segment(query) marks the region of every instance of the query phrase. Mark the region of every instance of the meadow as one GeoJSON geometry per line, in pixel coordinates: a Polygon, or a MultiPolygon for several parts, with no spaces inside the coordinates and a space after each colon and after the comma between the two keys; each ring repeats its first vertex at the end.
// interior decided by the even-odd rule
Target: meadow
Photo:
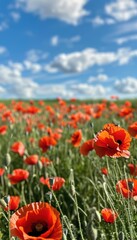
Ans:
{"type": "Polygon", "coordinates": [[[59,98],[55,101],[16,101],[0,102],[0,240],[17,239],[28,240],[35,239],[42,240],[46,239],[55,240],[136,240],[137,224],[137,165],[136,161],[137,157],[137,100],[121,100],[79,101],[72,99],[69,101],[65,101],[59,98]]]}

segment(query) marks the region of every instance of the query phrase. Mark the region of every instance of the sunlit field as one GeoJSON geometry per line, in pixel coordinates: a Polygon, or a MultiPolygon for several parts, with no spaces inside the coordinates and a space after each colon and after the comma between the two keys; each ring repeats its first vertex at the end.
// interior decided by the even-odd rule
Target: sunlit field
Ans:
{"type": "Polygon", "coordinates": [[[16,239],[27,240],[42,240],[46,239],[53,240],[137,240],[137,190],[137,146],[136,142],[137,134],[137,104],[136,100],[125,100],[121,101],[114,98],[110,101],[105,100],[95,101],[78,101],[74,99],[67,101],[60,99],[53,101],[10,101],[0,102],[0,240],[16,239]]]}

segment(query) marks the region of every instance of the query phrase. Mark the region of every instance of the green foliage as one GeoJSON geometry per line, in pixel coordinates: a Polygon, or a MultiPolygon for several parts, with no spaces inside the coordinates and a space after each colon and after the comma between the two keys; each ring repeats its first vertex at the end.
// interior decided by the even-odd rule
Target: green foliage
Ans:
{"type": "MultiPolygon", "coordinates": [[[[41,150],[38,146],[39,139],[47,133],[38,129],[34,123],[31,133],[25,133],[26,120],[20,112],[13,111],[16,122],[12,124],[7,121],[8,129],[7,133],[0,138],[0,168],[5,168],[5,173],[0,178],[0,197],[11,195],[12,196],[17,195],[21,197],[21,201],[20,206],[37,201],[42,201],[49,202],[60,211],[64,230],[64,240],[97,240],[95,239],[108,240],[112,239],[117,240],[123,239],[126,240],[136,240],[137,224],[137,211],[136,202],[132,199],[126,199],[116,192],[116,183],[121,179],[131,177],[127,166],[128,162],[136,164],[137,154],[137,148],[136,139],[133,139],[130,148],[131,156],[129,160],[123,158],[113,159],[107,157],[99,158],[96,154],[94,150],[86,156],[82,156],[78,148],[76,148],[68,141],[75,130],[67,125],[62,128],[63,132],[61,138],[56,146],[49,149],[45,154],[41,150]],[[23,157],[11,151],[11,145],[16,141],[22,141],[26,149],[25,155],[37,154],[39,157],[39,163],[33,166],[30,166],[24,163],[23,157]],[[65,179],[65,185],[58,191],[49,193],[48,187],[41,184],[39,180],[41,176],[48,177],[58,176],[65,179]],[[30,174],[29,179],[15,185],[10,184],[7,175],[17,168],[27,169],[30,174]],[[110,208],[114,210],[118,213],[118,218],[113,224],[105,222],[101,217],[100,213],[103,208],[110,208]],[[52,160],[52,164],[48,166],[40,166],[40,156],[44,156],[52,160]],[[105,177],[101,172],[101,167],[107,167],[109,174],[105,177]],[[12,160],[9,165],[6,160],[7,152],[12,160]],[[35,139],[34,144],[30,144],[30,137],[35,139]]],[[[84,140],[92,139],[97,132],[100,131],[105,123],[118,122],[123,128],[127,129],[128,123],[124,118],[120,118],[115,112],[111,112],[106,108],[101,117],[96,119],[92,117],[88,122],[79,122],[77,128],[82,130],[84,140]]],[[[50,117],[43,107],[41,112],[30,117],[33,121],[41,122],[47,127],[51,127],[55,129],[61,125],[56,122],[50,122],[50,117]]],[[[0,239],[5,240],[9,239],[9,226],[6,218],[9,217],[6,211],[1,206],[0,219],[0,239]]],[[[55,100],[54,102],[45,102],[49,105],[53,106],[57,104],[55,100]]],[[[64,117],[68,122],[69,116],[65,115],[64,117]]],[[[76,106],[83,104],[80,102],[76,102],[76,106]]],[[[8,101],[8,107],[11,108],[11,103],[8,101]]],[[[118,106],[124,102],[117,102],[118,106]]],[[[90,102],[84,102],[87,104],[94,104],[90,102]]],[[[132,101],[134,107],[136,102],[132,101]]],[[[111,102],[107,102],[108,107],[111,102]]],[[[60,113],[58,108],[56,113],[60,113]]],[[[4,123],[1,120],[1,125],[4,123]]],[[[70,102],[67,103],[69,107],[70,102]]]]}

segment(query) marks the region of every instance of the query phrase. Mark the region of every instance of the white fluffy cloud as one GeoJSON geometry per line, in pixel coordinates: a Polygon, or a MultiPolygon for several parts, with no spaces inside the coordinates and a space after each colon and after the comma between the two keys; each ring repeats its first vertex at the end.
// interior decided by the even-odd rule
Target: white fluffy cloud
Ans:
{"type": "Polygon", "coordinates": [[[53,61],[47,66],[46,67],[47,70],[50,70],[50,72],[55,71],[60,71],[68,73],[79,73],[84,71],[89,68],[94,66],[95,65],[101,66],[106,64],[110,64],[111,63],[116,62],[120,65],[122,65],[128,63],[132,58],[137,56],[137,50],[131,50],[127,48],[118,49],[118,51],[116,52],[99,52],[95,49],[91,48],[89,48],[79,52],[75,52],[67,54],[63,53],[55,57],[53,61]]]}
{"type": "Polygon", "coordinates": [[[116,20],[119,21],[125,21],[129,20],[134,17],[137,16],[137,2],[134,0],[117,0],[115,1],[110,3],[105,6],[105,12],[116,20]]]}
{"type": "MultiPolygon", "coordinates": [[[[0,92],[1,96],[5,97],[14,98],[55,98],[61,96],[59,97],[66,98],[70,98],[74,97],[83,99],[86,98],[98,98],[105,97],[107,89],[100,84],[96,85],[92,85],[91,83],[81,83],[80,84],[78,80],[68,80],[62,83],[45,84],[40,84],[33,80],[33,78],[29,77],[24,77],[23,74],[25,70],[25,68],[24,64],[19,63],[9,62],[9,66],[1,65],[0,66],[1,77],[0,80],[0,92]]],[[[100,74],[100,78],[104,78],[105,76],[101,76],[100,74]]]]}
{"type": "Polygon", "coordinates": [[[104,97],[106,93],[107,89],[105,88],[101,85],[96,85],[94,86],[90,84],[86,83],[76,83],[78,84],[74,84],[71,86],[71,90],[74,91],[74,96],[78,96],[82,98],[83,97],[85,96],[87,98],[97,98],[104,97]]]}
{"type": "Polygon", "coordinates": [[[116,81],[114,85],[115,89],[119,92],[125,94],[136,94],[137,92],[137,78],[131,77],[126,77],[126,78],[119,80],[116,81]]]}
{"type": "Polygon", "coordinates": [[[41,71],[42,69],[41,65],[37,63],[34,63],[30,61],[25,60],[24,63],[25,69],[34,72],[32,73],[37,73],[41,71]]]}
{"type": "Polygon", "coordinates": [[[101,81],[102,82],[104,82],[108,80],[108,76],[105,74],[99,74],[96,76],[91,76],[88,80],[89,83],[101,81]]]}
{"type": "Polygon", "coordinates": [[[88,13],[84,8],[88,0],[73,0],[69,1],[63,0],[16,0],[16,7],[18,8],[22,8],[24,11],[36,14],[37,15],[42,19],[51,18],[56,18],[63,21],[67,22],[67,23],[76,25],[82,17],[88,14],[88,13]]]}

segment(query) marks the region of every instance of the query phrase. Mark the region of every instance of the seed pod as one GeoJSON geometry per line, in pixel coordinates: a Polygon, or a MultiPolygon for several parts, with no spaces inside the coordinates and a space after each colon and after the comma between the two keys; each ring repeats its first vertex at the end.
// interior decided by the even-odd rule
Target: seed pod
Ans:
{"type": "Polygon", "coordinates": [[[96,240],[98,235],[97,229],[95,229],[92,225],[90,231],[91,235],[91,239],[94,240],[96,240]]]}
{"type": "Polygon", "coordinates": [[[119,232],[118,237],[119,240],[124,240],[125,239],[124,234],[123,232],[119,232]]]}
{"type": "Polygon", "coordinates": [[[43,167],[42,162],[40,161],[38,161],[37,165],[39,170],[41,170],[43,167]]]}
{"type": "Polygon", "coordinates": [[[11,157],[9,153],[6,154],[6,158],[5,165],[8,166],[9,166],[11,162],[11,157]]]}

